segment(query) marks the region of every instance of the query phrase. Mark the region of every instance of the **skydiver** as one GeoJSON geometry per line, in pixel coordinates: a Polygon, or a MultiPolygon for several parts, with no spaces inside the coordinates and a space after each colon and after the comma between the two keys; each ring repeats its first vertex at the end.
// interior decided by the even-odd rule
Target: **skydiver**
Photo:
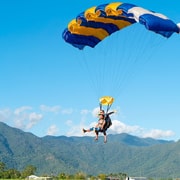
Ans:
{"type": "Polygon", "coordinates": [[[105,113],[104,110],[100,110],[99,115],[98,113],[99,117],[98,122],[96,126],[86,130],[84,128],[83,131],[84,133],[88,132],[95,131],[96,136],[95,139],[96,140],[98,140],[98,136],[99,132],[102,132],[104,135],[104,143],[108,142],[107,141],[107,137],[106,132],[108,128],[112,125],[111,120],[109,116],[110,115],[113,113],[115,113],[115,111],[113,111],[109,113],[105,113]]]}

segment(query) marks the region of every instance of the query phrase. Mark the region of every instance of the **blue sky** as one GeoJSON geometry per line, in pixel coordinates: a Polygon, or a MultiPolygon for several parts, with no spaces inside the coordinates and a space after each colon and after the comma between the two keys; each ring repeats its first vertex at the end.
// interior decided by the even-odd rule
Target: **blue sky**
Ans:
{"type": "MultiPolygon", "coordinates": [[[[165,41],[163,40],[157,45],[156,49],[149,49],[149,45],[155,41],[142,45],[147,46],[146,52],[141,51],[142,60],[125,73],[124,81],[120,82],[118,78],[122,72],[112,64],[110,60],[121,58],[123,53],[119,51],[117,44],[117,38],[122,38],[120,33],[106,40],[95,49],[86,48],[83,52],[76,49],[63,41],[62,36],[62,32],[67,26],[68,22],[72,19],[79,13],[92,6],[110,2],[105,0],[84,0],[86,1],[78,0],[65,1],[53,0],[33,0],[29,1],[19,0],[15,1],[11,0],[1,1],[0,12],[0,109],[0,121],[12,126],[34,134],[40,137],[47,135],[85,136],[80,129],[91,126],[97,121],[96,115],[100,96],[107,92],[116,98],[112,108],[117,110],[116,114],[112,116],[113,126],[109,129],[108,133],[119,133],[124,132],[142,137],[149,137],[172,140],[178,140],[180,136],[179,126],[180,114],[180,79],[180,63],[179,58],[180,36],[174,33],[171,38],[165,41]],[[106,73],[100,71],[100,65],[98,59],[104,59],[106,62],[106,73]],[[110,81],[114,81],[113,85],[108,86],[110,81]],[[91,63],[92,58],[98,60],[91,63]],[[116,91],[117,84],[121,85],[116,91]],[[96,84],[100,91],[96,89],[96,84]]],[[[154,0],[149,1],[145,0],[129,0],[128,2],[162,13],[172,19],[176,23],[180,22],[180,16],[179,9],[180,3],[176,0],[172,2],[160,0],[158,2],[154,0]]],[[[134,48],[128,46],[128,52],[125,52],[124,60],[130,54],[134,54],[136,48],[136,44],[134,48]]],[[[128,31],[123,35],[129,36],[128,31]]],[[[141,47],[137,43],[137,49],[141,47]]]]}

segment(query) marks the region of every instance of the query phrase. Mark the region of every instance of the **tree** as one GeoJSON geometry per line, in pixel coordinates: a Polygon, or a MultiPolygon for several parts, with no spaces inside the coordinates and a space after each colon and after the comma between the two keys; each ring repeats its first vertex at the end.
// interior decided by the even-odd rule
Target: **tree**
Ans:
{"type": "Polygon", "coordinates": [[[86,179],[86,174],[82,172],[79,172],[75,174],[74,177],[76,179],[86,179]]]}
{"type": "Polygon", "coordinates": [[[64,173],[60,173],[58,176],[59,179],[67,179],[67,175],[64,173]]]}
{"type": "Polygon", "coordinates": [[[24,178],[31,175],[35,173],[36,169],[37,168],[31,165],[26,166],[25,168],[21,173],[22,178],[24,178]]]}
{"type": "Polygon", "coordinates": [[[99,179],[104,180],[106,179],[106,175],[104,174],[99,174],[98,177],[99,179]]]}
{"type": "Polygon", "coordinates": [[[8,169],[7,172],[8,175],[9,173],[9,178],[11,179],[15,179],[20,177],[21,175],[21,173],[15,169],[8,169]]]}
{"type": "Polygon", "coordinates": [[[3,172],[6,168],[5,164],[2,162],[0,162],[0,172],[3,172]]]}
{"type": "Polygon", "coordinates": [[[5,164],[2,162],[0,162],[0,178],[3,178],[3,174],[6,168],[5,164]]]}

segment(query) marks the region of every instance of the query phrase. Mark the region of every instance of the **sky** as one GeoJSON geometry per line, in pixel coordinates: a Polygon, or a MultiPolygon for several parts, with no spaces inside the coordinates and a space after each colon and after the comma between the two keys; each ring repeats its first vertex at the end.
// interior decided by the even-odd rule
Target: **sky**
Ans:
{"type": "MultiPolygon", "coordinates": [[[[137,40],[135,45],[128,44],[125,49],[120,48],[123,37],[131,36],[128,30],[123,32],[106,39],[103,43],[98,45],[95,49],[86,48],[82,51],[75,48],[65,42],[62,37],[62,33],[72,19],[79,13],[90,7],[97,5],[112,2],[104,0],[37,0],[26,1],[22,0],[7,0],[0,3],[0,97],[0,121],[5,123],[10,126],[18,128],[26,132],[30,132],[39,137],[43,137],[47,135],[59,136],[63,135],[68,136],[84,136],[88,134],[82,134],[82,127],[87,128],[93,126],[97,121],[97,112],[99,108],[99,98],[104,95],[108,95],[113,96],[115,100],[111,108],[117,112],[111,116],[113,123],[107,134],[127,133],[141,137],[150,137],[158,139],[172,140],[176,141],[180,139],[180,133],[179,128],[180,122],[180,65],[179,56],[180,38],[179,34],[174,34],[167,40],[163,40],[154,47],[154,40],[145,45],[144,40],[137,40]],[[126,66],[128,70],[122,74],[121,64],[116,65],[112,62],[120,62],[121,59],[132,59],[132,53],[135,58],[135,52],[145,47],[147,51],[141,51],[137,58],[141,60],[137,63],[126,66]],[[124,76],[123,80],[118,78],[124,76]],[[153,48],[148,47],[153,44],[153,48]],[[138,46],[142,43],[142,47],[138,46]]],[[[132,3],[164,14],[178,24],[180,21],[180,14],[179,10],[180,4],[178,0],[171,1],[139,0],[129,0],[128,3],[132,3]]],[[[126,62],[122,61],[122,67],[125,67],[126,62]]],[[[93,132],[87,135],[94,136],[93,132]]],[[[133,33],[135,30],[129,30],[133,33]]]]}

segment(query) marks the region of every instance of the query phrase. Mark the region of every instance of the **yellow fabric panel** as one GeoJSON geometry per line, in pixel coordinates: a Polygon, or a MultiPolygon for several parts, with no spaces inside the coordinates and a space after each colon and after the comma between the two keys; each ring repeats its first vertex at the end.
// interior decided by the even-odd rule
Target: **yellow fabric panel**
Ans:
{"type": "Polygon", "coordinates": [[[102,105],[110,105],[114,102],[114,98],[110,96],[104,96],[99,99],[99,100],[102,105]]]}
{"type": "Polygon", "coordinates": [[[79,25],[76,21],[76,19],[73,19],[68,25],[68,30],[71,32],[75,31],[73,30],[79,28],[79,25]]]}
{"type": "Polygon", "coordinates": [[[106,33],[108,32],[100,28],[93,28],[81,26],[78,24],[77,23],[69,25],[69,31],[73,34],[78,34],[88,36],[93,36],[101,40],[102,40],[110,34],[106,33]]]}
{"type": "Polygon", "coordinates": [[[84,17],[88,20],[93,19],[98,17],[98,16],[95,12],[96,6],[93,7],[88,9],[84,12],[84,17]]]}
{"type": "Polygon", "coordinates": [[[122,12],[121,10],[117,10],[117,7],[123,3],[117,2],[115,3],[110,3],[110,4],[106,6],[105,11],[107,15],[107,16],[114,15],[112,16],[117,16],[123,13],[122,12]]]}
{"type": "Polygon", "coordinates": [[[102,40],[110,34],[106,33],[108,32],[100,28],[96,29],[98,28],[94,29],[94,28],[81,27],[80,29],[79,27],[79,33],[78,34],[84,35],[88,35],[93,36],[101,40],[102,40]]]}

